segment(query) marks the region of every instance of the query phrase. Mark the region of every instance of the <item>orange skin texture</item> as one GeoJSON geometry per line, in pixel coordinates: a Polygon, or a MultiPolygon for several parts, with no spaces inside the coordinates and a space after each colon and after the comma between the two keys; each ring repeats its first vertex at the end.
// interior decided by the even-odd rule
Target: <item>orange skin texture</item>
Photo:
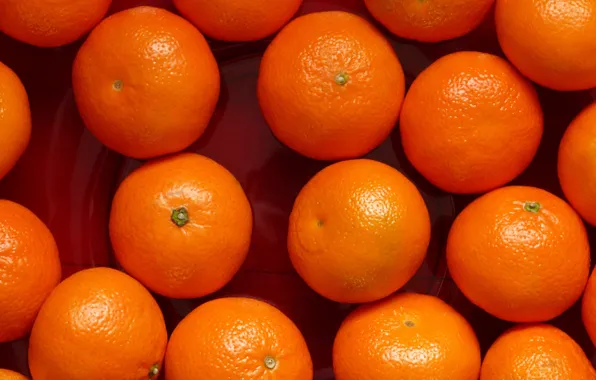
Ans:
{"type": "Polygon", "coordinates": [[[182,15],[189,20],[206,35],[219,40],[228,41],[253,41],[262,39],[273,34],[289,21],[302,4],[302,0],[285,0],[281,1],[261,0],[174,0],[173,3],[182,15]]]}
{"type": "Polygon", "coordinates": [[[167,332],[161,310],[149,292],[139,283],[128,275],[113,269],[99,267],[81,271],[69,277],[56,287],[41,309],[31,334],[29,349],[29,364],[32,376],[36,380],[86,379],[91,380],[115,379],[130,380],[157,379],[156,375],[150,378],[149,371],[155,365],[161,366],[167,345],[167,332]]]}
{"type": "Polygon", "coordinates": [[[0,369],[0,380],[28,380],[28,378],[16,372],[8,370],[2,369],[0,369]]]}
{"type": "Polygon", "coordinates": [[[596,276],[593,271],[589,279],[582,300],[582,317],[584,325],[594,345],[596,345],[596,276]]]}
{"type": "Polygon", "coordinates": [[[482,365],[480,380],[512,380],[545,379],[592,380],[596,378],[596,374],[589,360],[578,344],[564,332],[553,326],[545,324],[535,324],[533,325],[522,325],[511,328],[499,337],[487,352],[482,365]]]}
{"type": "Polygon", "coordinates": [[[361,17],[344,12],[330,12],[312,13],[295,19],[282,30],[268,47],[261,62],[258,84],[258,96],[261,110],[274,135],[283,143],[300,154],[319,160],[338,160],[362,156],[378,146],[391,132],[397,122],[405,90],[405,80],[401,65],[391,46],[382,34],[361,17]]]}
{"type": "Polygon", "coordinates": [[[299,330],[289,318],[276,308],[264,302],[248,298],[222,298],[202,304],[183,319],[174,331],[169,342],[166,357],[166,379],[171,380],[185,380],[198,378],[209,379],[244,380],[313,380],[313,368],[311,358],[305,341],[299,330]],[[275,366],[271,369],[264,364],[267,357],[275,359],[275,366]]]}
{"type": "Polygon", "coordinates": [[[72,43],[85,35],[104,18],[111,4],[111,0],[9,0],[1,0],[0,5],[0,30],[11,37],[25,43],[40,47],[56,47],[72,43]]]}
{"type": "Polygon", "coordinates": [[[162,9],[151,7],[137,7],[112,15],[95,28],[79,51],[73,66],[73,86],[75,98],[80,113],[88,129],[109,148],[127,156],[144,159],[184,150],[203,134],[215,109],[220,89],[220,77],[216,61],[204,37],[194,26],[182,18],[162,9]]]}
{"type": "Polygon", "coordinates": [[[11,69],[0,62],[0,152],[0,180],[12,169],[29,144],[31,132],[31,117],[28,97],[25,89],[21,81],[11,69]]]}
{"type": "Polygon", "coordinates": [[[333,350],[333,367],[337,380],[393,380],[397,379],[410,380],[426,379],[441,380],[477,380],[480,369],[480,349],[475,333],[465,318],[440,299],[427,295],[406,293],[393,296],[375,303],[361,306],[349,315],[341,326],[335,339],[333,350]]]}
{"type": "Polygon", "coordinates": [[[514,68],[501,58],[489,54],[474,52],[461,52],[448,55],[436,61],[416,78],[406,96],[402,109],[400,127],[403,147],[408,159],[423,176],[436,186],[445,191],[455,193],[482,193],[506,184],[523,172],[533,159],[540,143],[543,131],[543,115],[537,95],[532,85],[517,73],[514,68]]]}
{"type": "Polygon", "coordinates": [[[558,158],[558,173],[560,184],[567,199],[580,215],[591,225],[596,225],[596,157],[594,147],[596,147],[596,104],[592,104],[579,114],[567,129],[561,141],[558,158]]]}
{"type": "Polygon", "coordinates": [[[400,37],[425,42],[437,42],[456,38],[467,34],[479,26],[486,16],[495,0],[364,0],[366,5],[371,14],[391,32],[400,37]]]}
{"type": "Polygon", "coordinates": [[[61,278],[61,267],[58,250],[52,234],[43,222],[27,208],[7,200],[0,200],[0,343],[19,339],[25,336],[30,332],[38,312],[46,298],[59,282],[61,278]]]}
{"type": "Polygon", "coordinates": [[[596,87],[596,62],[593,58],[596,54],[596,41],[593,37],[596,33],[596,2],[592,0],[497,0],[495,13],[498,38],[501,46],[508,59],[518,68],[520,72],[538,84],[555,90],[566,91],[582,90],[596,87]]]}
{"type": "Polygon", "coordinates": [[[296,200],[290,217],[288,239],[288,249],[293,266],[308,285],[319,294],[336,302],[357,303],[374,301],[390,295],[411,279],[424,260],[430,239],[430,219],[424,200],[413,183],[395,169],[382,163],[365,159],[340,162],[327,167],[314,176],[301,191],[296,200]]]}
{"type": "Polygon", "coordinates": [[[590,263],[590,251],[585,228],[580,218],[571,207],[559,198],[543,190],[530,187],[513,186],[499,189],[482,196],[465,208],[456,219],[449,234],[447,245],[447,263],[453,280],[470,301],[491,314],[501,319],[514,322],[540,322],[549,320],[561,314],[576,302],[582,294],[588,278],[590,263]],[[534,202],[538,202],[541,206],[536,213],[526,210],[534,202]]]}
{"type": "Polygon", "coordinates": [[[111,240],[115,255],[125,270],[154,292],[173,298],[196,298],[215,292],[231,280],[246,258],[250,244],[252,229],[252,212],[250,204],[241,186],[231,173],[211,159],[192,153],[185,153],[148,162],[133,172],[122,182],[113,199],[109,228],[111,240]],[[173,209],[186,208],[188,215],[188,223],[180,227],[172,220],[173,209]]]}

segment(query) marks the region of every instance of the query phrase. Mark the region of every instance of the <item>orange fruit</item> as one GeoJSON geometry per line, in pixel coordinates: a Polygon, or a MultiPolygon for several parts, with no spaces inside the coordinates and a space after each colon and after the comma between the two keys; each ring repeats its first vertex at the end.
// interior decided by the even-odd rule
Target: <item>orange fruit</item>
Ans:
{"type": "Polygon", "coordinates": [[[580,90],[596,87],[596,62],[593,58],[596,53],[596,41],[593,37],[596,33],[596,2],[592,0],[561,1],[557,0],[497,0],[495,13],[497,32],[500,44],[507,57],[524,75],[540,85],[561,91],[580,90]]]}
{"type": "Polygon", "coordinates": [[[0,5],[0,30],[11,37],[23,42],[40,47],[56,47],[72,43],[85,35],[105,16],[111,4],[111,0],[9,0],[1,0],[0,5]]]}
{"type": "Polygon", "coordinates": [[[589,279],[586,287],[584,293],[582,300],[582,317],[585,328],[593,343],[596,345],[596,276],[593,271],[589,279]]]}
{"type": "Polygon", "coordinates": [[[337,380],[360,380],[364,379],[385,380],[403,379],[408,380],[422,379],[445,380],[477,380],[480,369],[480,348],[473,329],[463,317],[443,301],[435,297],[418,294],[400,294],[375,303],[361,306],[351,313],[342,324],[336,336],[333,348],[333,367],[337,380]]]}
{"type": "Polygon", "coordinates": [[[29,143],[31,132],[31,119],[28,96],[24,87],[17,75],[9,68],[0,62],[0,103],[2,111],[0,115],[0,153],[0,180],[12,169],[27,147],[29,143]]]}
{"type": "Polygon", "coordinates": [[[470,32],[480,25],[491,8],[495,0],[435,0],[431,1],[419,0],[364,0],[367,8],[375,18],[394,34],[400,37],[425,42],[437,42],[460,37],[470,32]]]}
{"type": "Polygon", "coordinates": [[[252,230],[252,209],[240,183],[225,168],[206,157],[190,153],[186,153],[148,162],[130,174],[119,187],[113,200],[109,228],[114,253],[124,269],[154,292],[173,298],[191,298],[200,297],[217,291],[231,279],[243,263],[249,249],[252,230]]]}
{"type": "Polygon", "coordinates": [[[139,379],[156,379],[160,370],[167,343],[167,333],[162,313],[152,296],[142,285],[128,275],[110,268],[93,268],[76,273],[65,280],[53,291],[41,309],[32,330],[29,348],[29,364],[32,376],[36,380],[85,379],[89,380],[110,379],[134,380],[139,379]]]}
{"type": "Polygon", "coordinates": [[[173,332],[167,349],[166,360],[166,379],[171,380],[187,380],[196,378],[238,380],[252,379],[257,380],[274,379],[313,380],[313,370],[311,358],[303,337],[292,321],[276,308],[264,302],[247,298],[222,298],[201,305],[185,317],[173,332]]]}
{"type": "Polygon", "coordinates": [[[558,158],[558,174],[561,186],[566,197],[579,214],[591,225],[596,225],[596,157],[593,152],[593,148],[596,143],[596,102],[580,113],[567,129],[561,141],[558,158]]]}
{"type": "Polygon", "coordinates": [[[553,326],[545,324],[536,324],[534,325],[522,325],[511,328],[499,337],[487,352],[482,365],[480,380],[501,380],[552,379],[592,380],[596,378],[596,374],[590,362],[578,344],[564,332],[553,326]]]}
{"type": "Polygon", "coordinates": [[[433,184],[443,190],[454,193],[479,193],[488,191],[506,184],[523,172],[533,159],[541,140],[543,131],[543,116],[538,98],[533,86],[517,73],[514,68],[501,58],[488,54],[476,52],[460,52],[447,55],[436,61],[416,78],[405,98],[401,115],[400,127],[403,147],[406,155],[415,168],[433,184]]]}
{"type": "Polygon", "coordinates": [[[288,248],[291,260],[296,270],[308,285],[321,295],[337,302],[352,303],[370,302],[387,296],[399,289],[412,277],[423,262],[430,241],[430,219],[424,200],[413,183],[395,169],[382,163],[365,159],[338,162],[327,167],[314,176],[299,193],[290,216],[288,239],[288,248]]]}
{"type": "Polygon", "coordinates": [[[27,208],[7,200],[0,200],[0,343],[20,339],[29,333],[39,310],[47,297],[61,279],[61,265],[57,246],[51,232],[41,220],[27,208]]]}
{"type": "Polygon", "coordinates": [[[73,70],[73,86],[75,98],[81,115],[88,129],[106,146],[122,154],[136,158],[149,158],[179,151],[187,147],[200,137],[206,128],[213,113],[219,96],[220,82],[218,67],[207,43],[199,31],[187,21],[165,10],[151,7],[139,7],[120,12],[109,17],[96,27],[81,48],[75,60],[73,70]]]}
{"type": "Polygon", "coordinates": [[[584,225],[573,209],[561,199],[543,190],[530,187],[512,187],[498,189],[480,197],[464,209],[456,219],[450,231],[447,244],[447,262],[451,276],[463,293],[475,304],[496,317],[513,322],[537,322],[549,320],[561,314],[579,299],[587,282],[590,264],[590,250],[584,225]]]}
{"type": "Polygon", "coordinates": [[[8,370],[2,369],[0,369],[0,380],[28,380],[26,377],[16,372],[8,370]]]}
{"type": "Polygon", "coordinates": [[[390,44],[381,33],[365,20],[350,13],[337,11],[331,12],[312,13],[295,19],[280,32],[268,47],[262,59],[258,82],[258,98],[263,114],[273,133],[280,141],[295,151],[311,158],[323,160],[337,160],[362,156],[378,146],[390,133],[397,121],[405,90],[405,80],[401,65],[390,44]]]}
{"type": "Polygon", "coordinates": [[[274,33],[290,20],[300,7],[302,0],[285,0],[281,1],[259,0],[173,0],[174,4],[181,14],[190,21],[205,34],[218,40],[231,41],[252,41],[262,39],[274,33]]]}

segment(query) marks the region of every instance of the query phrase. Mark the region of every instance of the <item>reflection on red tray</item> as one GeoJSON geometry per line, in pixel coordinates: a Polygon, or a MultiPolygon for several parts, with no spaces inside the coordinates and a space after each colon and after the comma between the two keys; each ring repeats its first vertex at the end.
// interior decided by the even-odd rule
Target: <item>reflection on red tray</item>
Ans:
{"type": "MultiPolygon", "coordinates": [[[[331,348],[335,334],[343,318],[353,307],[327,301],[311,291],[293,271],[287,255],[286,242],[288,217],[295,197],[306,181],[326,164],[301,157],[276,141],[263,120],[256,99],[256,82],[260,60],[268,40],[246,44],[211,43],[221,66],[222,94],[210,128],[189,150],[207,155],[225,166],[240,180],[253,206],[255,222],[251,250],[243,268],[230,284],[209,299],[224,295],[248,295],[266,300],[277,306],[295,321],[307,339],[315,364],[315,380],[333,379],[331,367],[331,348]]],[[[15,169],[0,184],[0,197],[11,199],[28,207],[47,223],[59,245],[65,276],[83,268],[95,266],[118,266],[110,251],[107,224],[111,198],[120,180],[140,163],[122,157],[104,148],[84,127],[77,113],[70,84],[71,63],[81,42],[63,48],[43,50],[24,45],[0,35],[0,60],[14,69],[22,79],[29,93],[33,115],[33,135],[30,147],[15,169]]],[[[397,129],[382,145],[368,156],[396,167],[416,183],[426,200],[433,223],[433,237],[427,258],[421,269],[404,289],[439,296],[465,315],[475,328],[484,351],[508,324],[491,317],[468,302],[447,276],[444,258],[444,246],[448,230],[457,210],[461,210],[472,198],[465,196],[453,197],[434,188],[412,169],[403,155],[397,129]]],[[[534,163],[515,183],[541,187],[561,195],[556,176],[556,152],[561,135],[572,118],[594,99],[589,92],[560,94],[549,90],[538,89],[545,112],[545,138],[534,163]]],[[[459,50],[485,51],[501,55],[490,18],[478,30],[463,38],[443,43],[422,45],[390,37],[405,70],[408,84],[426,67],[440,56],[459,50]]],[[[0,366],[27,373],[27,342],[24,340],[0,345],[0,366]]],[[[554,322],[579,342],[594,360],[594,349],[580,323],[579,310],[577,305],[554,322]]],[[[361,0],[306,0],[300,13],[341,8],[368,17],[361,0]]],[[[206,299],[183,301],[157,297],[164,311],[170,331],[184,315],[206,299]]],[[[143,4],[161,5],[171,8],[169,0],[115,0],[114,9],[143,4]]],[[[596,243],[594,230],[590,228],[591,241],[596,243]]]]}

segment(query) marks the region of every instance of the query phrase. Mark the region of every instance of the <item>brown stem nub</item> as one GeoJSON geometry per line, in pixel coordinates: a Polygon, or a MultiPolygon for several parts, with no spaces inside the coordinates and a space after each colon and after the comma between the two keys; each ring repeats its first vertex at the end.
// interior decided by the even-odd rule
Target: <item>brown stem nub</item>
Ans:
{"type": "Polygon", "coordinates": [[[159,374],[159,364],[154,364],[150,369],[148,374],[148,378],[151,379],[157,378],[157,377],[159,374]]]}

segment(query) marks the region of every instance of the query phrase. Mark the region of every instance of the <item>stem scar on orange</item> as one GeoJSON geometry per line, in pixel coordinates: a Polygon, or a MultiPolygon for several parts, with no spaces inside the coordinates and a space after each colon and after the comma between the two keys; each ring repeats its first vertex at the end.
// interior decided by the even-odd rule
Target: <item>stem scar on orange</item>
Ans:
{"type": "Polygon", "coordinates": [[[323,160],[337,160],[362,156],[378,146],[390,133],[397,122],[405,91],[404,76],[401,65],[392,47],[382,34],[361,17],[345,12],[336,11],[307,14],[292,21],[279,33],[266,50],[261,63],[258,82],[258,93],[259,103],[264,116],[273,133],[281,142],[301,154],[311,158],[323,160]]]}
{"type": "Polygon", "coordinates": [[[131,173],[121,184],[113,199],[109,228],[111,241],[116,257],[125,270],[155,293],[174,298],[196,298],[215,292],[231,280],[244,261],[249,249],[252,230],[252,212],[250,204],[240,184],[229,171],[211,159],[192,153],[185,153],[150,161],[131,173]]]}

